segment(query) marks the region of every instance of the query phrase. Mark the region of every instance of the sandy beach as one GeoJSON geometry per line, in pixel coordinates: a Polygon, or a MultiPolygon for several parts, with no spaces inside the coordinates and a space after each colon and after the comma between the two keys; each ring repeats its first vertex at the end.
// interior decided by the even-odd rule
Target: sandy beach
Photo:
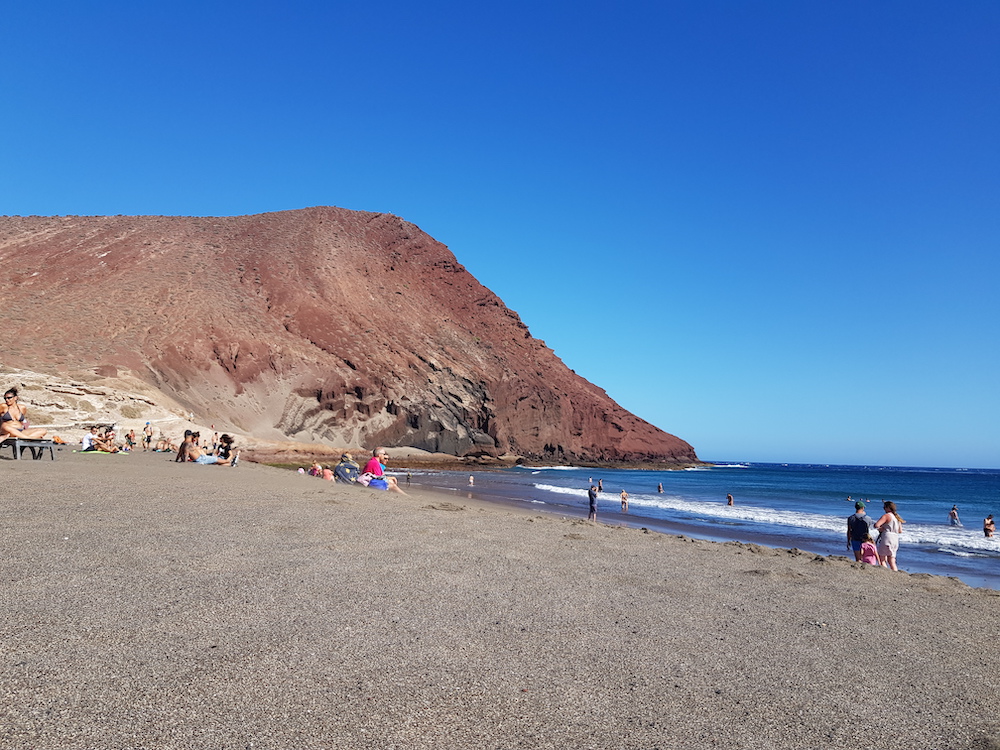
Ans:
{"type": "Polygon", "coordinates": [[[968,587],[954,579],[896,573],[802,552],[706,542],[489,505],[462,496],[413,491],[409,497],[342,486],[249,462],[234,468],[174,464],[168,455],[89,456],[62,450],[55,461],[0,461],[3,566],[0,713],[0,746],[7,748],[838,748],[1000,749],[1000,682],[997,678],[1000,592],[968,587]]]}

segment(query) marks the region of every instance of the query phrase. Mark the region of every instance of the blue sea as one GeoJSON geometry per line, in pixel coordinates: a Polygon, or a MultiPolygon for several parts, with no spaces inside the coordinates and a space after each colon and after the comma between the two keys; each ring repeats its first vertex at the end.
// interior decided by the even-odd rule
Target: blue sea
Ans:
{"type": "Polygon", "coordinates": [[[892,500],[906,522],[897,561],[902,570],[958,577],[971,586],[1000,589],[1000,537],[985,539],[982,530],[983,519],[991,513],[1000,518],[1000,470],[782,464],[732,462],[678,471],[615,470],[568,467],[526,467],[474,472],[475,484],[469,487],[469,472],[425,471],[412,473],[413,484],[486,500],[522,503],[544,510],[586,518],[588,481],[603,482],[598,519],[604,523],[621,523],[717,541],[735,540],[833,555],[853,556],[846,550],[846,521],[858,499],[868,503],[867,513],[876,519],[883,515],[882,502],[892,500]],[[950,526],[948,513],[957,504],[963,527],[950,526]],[[630,494],[629,513],[620,512],[620,490],[630,494]],[[734,507],[726,506],[726,494],[734,495],[734,507]]]}

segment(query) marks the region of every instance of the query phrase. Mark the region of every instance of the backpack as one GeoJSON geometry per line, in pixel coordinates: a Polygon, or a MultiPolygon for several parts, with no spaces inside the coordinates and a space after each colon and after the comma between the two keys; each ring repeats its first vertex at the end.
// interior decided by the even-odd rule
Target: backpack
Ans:
{"type": "Polygon", "coordinates": [[[347,483],[354,483],[358,481],[359,476],[358,465],[344,461],[335,466],[334,470],[334,474],[337,480],[347,483]]]}
{"type": "Polygon", "coordinates": [[[851,531],[851,536],[853,540],[862,541],[866,534],[872,532],[868,515],[863,516],[859,516],[855,513],[848,519],[851,531]]]}

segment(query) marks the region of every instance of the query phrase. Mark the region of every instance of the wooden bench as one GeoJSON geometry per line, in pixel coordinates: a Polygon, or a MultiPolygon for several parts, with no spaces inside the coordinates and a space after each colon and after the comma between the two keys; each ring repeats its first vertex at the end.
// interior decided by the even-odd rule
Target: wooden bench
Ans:
{"type": "Polygon", "coordinates": [[[25,449],[30,449],[33,460],[38,460],[42,458],[45,450],[49,451],[51,460],[54,460],[54,449],[58,444],[51,440],[41,439],[25,439],[13,437],[8,437],[0,442],[0,448],[6,447],[10,447],[14,453],[14,458],[20,460],[25,449]]]}

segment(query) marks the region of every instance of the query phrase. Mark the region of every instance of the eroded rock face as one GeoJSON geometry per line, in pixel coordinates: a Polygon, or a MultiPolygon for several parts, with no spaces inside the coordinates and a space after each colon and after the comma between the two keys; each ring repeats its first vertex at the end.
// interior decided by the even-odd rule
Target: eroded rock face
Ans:
{"type": "Polygon", "coordinates": [[[0,312],[8,341],[22,343],[3,352],[4,364],[50,373],[87,368],[104,376],[122,372],[140,379],[188,409],[261,438],[332,442],[339,445],[405,445],[458,455],[518,455],[545,460],[646,461],[688,462],[697,460],[692,446],[623,410],[600,389],[573,373],[492,293],[473,278],[448,249],[411,224],[391,216],[327,207],[243,217],[0,217],[0,257],[6,270],[0,285],[6,303],[0,312]]]}

